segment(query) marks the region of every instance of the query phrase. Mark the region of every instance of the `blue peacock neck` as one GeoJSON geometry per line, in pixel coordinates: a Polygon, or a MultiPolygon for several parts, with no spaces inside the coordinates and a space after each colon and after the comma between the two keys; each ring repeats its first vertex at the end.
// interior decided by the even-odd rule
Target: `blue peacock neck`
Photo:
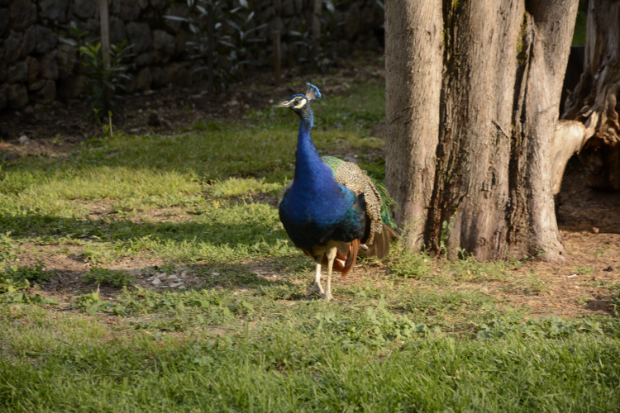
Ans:
{"type": "Polygon", "coordinates": [[[334,180],[332,170],[322,162],[311,136],[311,129],[313,124],[312,113],[311,111],[304,116],[300,116],[300,123],[296,154],[296,162],[294,178],[294,186],[296,186],[301,190],[311,192],[319,192],[334,189],[337,185],[334,180]]]}

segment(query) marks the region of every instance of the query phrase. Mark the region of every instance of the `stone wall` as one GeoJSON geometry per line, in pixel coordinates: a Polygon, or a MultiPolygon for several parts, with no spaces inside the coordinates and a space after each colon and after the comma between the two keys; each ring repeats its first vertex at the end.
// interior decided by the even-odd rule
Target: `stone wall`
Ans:
{"type": "MultiPolygon", "coordinates": [[[[88,41],[95,42],[100,33],[98,4],[94,0],[0,0],[0,110],[23,108],[38,102],[43,103],[58,99],[73,99],[83,92],[84,76],[79,74],[76,48],[58,40],[68,31],[72,21],[82,31],[90,31],[88,41]]],[[[200,81],[204,74],[193,70],[204,62],[192,60],[186,44],[193,37],[186,23],[165,19],[164,15],[187,17],[189,12],[183,5],[166,0],[109,0],[111,44],[120,44],[126,39],[131,46],[133,55],[128,63],[128,73],[131,78],[127,83],[130,92],[200,81]]],[[[311,26],[302,22],[312,20],[315,0],[249,0],[250,10],[255,12],[249,27],[267,26],[253,32],[255,38],[261,40],[248,50],[248,58],[267,66],[273,63],[272,31],[277,30],[283,33],[281,58],[284,66],[296,64],[307,57],[308,52],[303,45],[295,44],[296,37],[285,34],[289,31],[302,31],[311,26]]],[[[355,48],[380,48],[375,32],[383,26],[383,13],[375,0],[337,0],[335,14],[324,13],[324,29],[329,31],[329,39],[323,38],[323,44],[333,52],[344,54],[355,48]]]]}

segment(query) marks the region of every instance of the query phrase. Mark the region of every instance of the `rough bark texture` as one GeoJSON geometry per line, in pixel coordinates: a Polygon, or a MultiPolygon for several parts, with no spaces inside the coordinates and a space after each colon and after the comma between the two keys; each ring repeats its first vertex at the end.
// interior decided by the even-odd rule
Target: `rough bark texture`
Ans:
{"type": "Polygon", "coordinates": [[[572,119],[584,123],[586,127],[586,141],[580,152],[580,158],[585,167],[588,185],[598,188],[620,190],[620,126],[618,113],[620,106],[618,102],[620,93],[620,2],[613,0],[590,0],[587,17],[584,71],[574,92],[567,98],[564,119],[572,119]]]}
{"type": "Polygon", "coordinates": [[[386,182],[400,207],[397,211],[397,222],[407,222],[405,241],[413,248],[421,248],[424,241],[422,236],[432,194],[436,166],[435,149],[438,143],[439,131],[439,116],[443,45],[442,41],[443,23],[441,0],[429,0],[421,2],[399,1],[386,1],[386,32],[391,34],[386,40],[386,59],[389,70],[386,81],[387,120],[390,142],[387,148],[386,182]]]}
{"type": "Polygon", "coordinates": [[[523,0],[493,0],[425,2],[386,1],[387,116],[388,130],[386,182],[390,191],[404,208],[397,218],[400,224],[410,228],[408,235],[412,246],[417,246],[421,239],[427,247],[439,250],[446,244],[451,255],[466,250],[480,260],[502,259],[506,257],[541,254],[547,261],[563,261],[564,253],[556,223],[552,191],[552,148],[557,121],[562,84],[578,5],[578,0],[557,0],[542,2],[527,2],[523,0]],[[415,26],[427,22],[439,7],[443,17],[442,46],[422,37],[427,28],[415,26]],[[437,71],[436,55],[440,51],[442,72],[437,71]],[[436,104],[436,89],[440,89],[439,105],[436,104]],[[433,163],[436,171],[426,171],[433,163]],[[426,59],[433,63],[424,66],[426,59]]]}

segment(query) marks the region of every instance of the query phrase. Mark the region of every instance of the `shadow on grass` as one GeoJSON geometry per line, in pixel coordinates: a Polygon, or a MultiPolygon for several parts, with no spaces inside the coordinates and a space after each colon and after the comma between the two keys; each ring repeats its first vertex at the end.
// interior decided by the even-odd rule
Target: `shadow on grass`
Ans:
{"type": "MultiPolygon", "coordinates": [[[[180,222],[138,223],[126,220],[58,218],[53,216],[32,215],[28,216],[0,216],[0,233],[11,233],[10,240],[51,245],[72,246],[71,259],[78,259],[103,267],[122,256],[153,255],[170,263],[166,269],[138,265],[135,269],[141,270],[136,285],[157,291],[174,290],[155,286],[145,279],[166,271],[169,275],[183,270],[177,269],[174,263],[183,263],[183,269],[197,281],[193,285],[185,284],[188,288],[206,288],[249,289],[274,299],[298,299],[305,296],[305,287],[281,278],[299,279],[298,272],[310,274],[303,257],[293,258],[298,252],[290,243],[283,229],[275,227],[270,220],[254,220],[250,217],[239,224],[224,224],[216,222],[180,222]],[[76,255],[75,247],[82,249],[76,255]]],[[[70,290],[74,292],[96,290],[98,285],[85,283],[79,273],[58,268],[62,275],[43,288],[52,291],[70,290]]],[[[121,289],[106,288],[106,292],[113,293],[121,289]]]]}
{"type": "MultiPolygon", "coordinates": [[[[215,289],[247,292],[253,295],[265,296],[275,300],[295,300],[307,298],[304,286],[286,279],[281,279],[287,274],[278,274],[278,276],[263,276],[255,272],[255,262],[245,264],[231,264],[227,265],[201,264],[178,267],[172,271],[168,270],[169,274],[179,274],[183,272],[189,275],[185,278],[178,278],[184,282],[183,288],[171,288],[169,284],[175,284],[177,280],[168,283],[164,282],[157,285],[152,284],[153,275],[160,272],[149,266],[140,268],[141,272],[128,287],[142,288],[160,293],[169,292],[181,292],[195,290],[215,289]]],[[[116,296],[124,290],[120,287],[113,287],[105,283],[87,282],[84,278],[86,272],[71,270],[57,270],[55,276],[48,282],[38,283],[42,290],[55,294],[81,295],[96,292],[103,297],[116,296]]],[[[265,261],[257,263],[264,266],[271,264],[265,261]]],[[[297,278],[294,273],[291,278],[297,278]]]]}
{"type": "Polygon", "coordinates": [[[243,217],[236,223],[209,222],[207,217],[204,222],[197,221],[185,222],[133,222],[127,219],[113,220],[104,218],[99,220],[64,218],[41,215],[30,215],[28,216],[0,216],[0,233],[10,232],[12,238],[25,242],[32,241],[52,244],[66,242],[79,244],[86,241],[127,243],[126,247],[137,252],[150,246],[160,245],[162,251],[174,248],[170,243],[182,245],[191,244],[216,248],[241,248],[245,254],[251,256],[267,252],[269,250],[278,251],[284,249],[292,250],[284,230],[276,227],[271,220],[251,220],[252,216],[243,217]]]}

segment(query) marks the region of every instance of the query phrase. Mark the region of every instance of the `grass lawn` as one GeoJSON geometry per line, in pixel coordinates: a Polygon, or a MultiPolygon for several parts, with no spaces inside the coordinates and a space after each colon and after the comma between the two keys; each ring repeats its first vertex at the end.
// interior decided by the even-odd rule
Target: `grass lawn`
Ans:
{"type": "MultiPolygon", "coordinates": [[[[592,264],[557,269],[530,260],[479,264],[471,258],[455,262],[401,251],[397,246],[386,263],[363,259],[351,278],[335,281],[334,302],[326,303],[306,293],[315,267],[291,244],[278,220],[277,194],[293,174],[298,119],[289,111],[271,107],[247,113],[242,121],[207,120],[197,122],[174,134],[129,135],[123,132],[72,146],[70,151],[48,156],[25,156],[0,166],[0,367],[0,411],[13,412],[156,412],[245,412],[368,411],[610,412],[620,410],[620,323],[617,317],[619,284],[614,276],[589,278],[599,270],[592,264]],[[575,272],[578,290],[565,290],[568,282],[562,271],[575,272]],[[587,311],[587,304],[599,296],[605,311],[587,311]]],[[[384,122],[384,94],[380,81],[367,81],[313,103],[317,126],[312,133],[320,152],[357,161],[377,179],[384,178],[383,138],[373,136],[373,127],[384,122]]],[[[617,256],[613,241],[588,254],[592,260],[617,256]]],[[[272,96],[276,103],[288,96],[272,96]]]]}

